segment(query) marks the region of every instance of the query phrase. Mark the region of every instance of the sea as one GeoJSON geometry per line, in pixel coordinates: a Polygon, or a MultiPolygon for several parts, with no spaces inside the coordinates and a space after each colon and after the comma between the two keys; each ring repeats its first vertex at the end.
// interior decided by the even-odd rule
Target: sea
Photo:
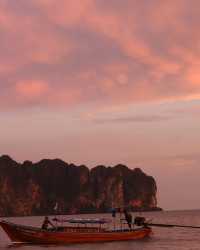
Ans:
{"type": "MultiPolygon", "coordinates": [[[[182,228],[164,228],[154,227],[151,237],[141,240],[133,241],[119,242],[115,242],[83,244],[78,244],[58,246],[52,245],[31,245],[25,244],[21,245],[12,244],[5,233],[0,228],[0,250],[11,248],[16,249],[14,248],[25,250],[47,250],[47,248],[50,250],[63,250],[61,249],[70,250],[137,250],[161,250],[159,249],[168,250],[200,250],[200,229],[182,228]]],[[[153,212],[137,213],[133,213],[133,216],[144,216],[153,223],[174,224],[185,225],[200,226],[200,210],[189,210],[185,211],[165,211],[153,212]]],[[[19,223],[24,225],[39,226],[42,224],[44,217],[19,217],[15,218],[1,218],[15,223],[19,223]]],[[[93,214],[89,215],[80,215],[75,217],[87,218],[105,218],[112,219],[110,214],[93,214]]],[[[65,218],[76,218],[73,216],[62,216],[65,218]]]]}

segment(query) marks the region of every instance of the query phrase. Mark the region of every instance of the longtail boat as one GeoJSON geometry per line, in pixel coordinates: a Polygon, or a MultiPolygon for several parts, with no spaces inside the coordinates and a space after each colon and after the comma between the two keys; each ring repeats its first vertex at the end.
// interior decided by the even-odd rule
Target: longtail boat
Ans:
{"type": "Polygon", "coordinates": [[[109,230],[100,226],[106,222],[106,220],[71,220],[67,220],[67,222],[72,223],[77,223],[77,226],[57,226],[57,227],[45,230],[38,227],[34,227],[21,225],[13,223],[6,221],[0,221],[0,225],[13,243],[20,243],[43,244],[60,244],[83,243],[106,242],[109,241],[118,241],[137,240],[142,239],[150,235],[152,231],[150,227],[146,226],[130,229],[119,229],[109,230]],[[81,224],[86,224],[90,223],[95,224],[99,223],[99,226],[78,226],[81,224]]]}

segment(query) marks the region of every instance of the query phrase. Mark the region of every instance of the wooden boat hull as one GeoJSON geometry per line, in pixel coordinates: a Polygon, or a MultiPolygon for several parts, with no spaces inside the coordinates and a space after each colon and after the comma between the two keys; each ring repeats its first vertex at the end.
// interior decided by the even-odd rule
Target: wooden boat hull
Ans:
{"type": "Polygon", "coordinates": [[[37,228],[26,226],[19,225],[1,220],[0,224],[3,229],[8,235],[12,242],[19,243],[43,244],[61,244],[84,243],[100,242],[113,241],[118,241],[137,240],[145,238],[151,234],[151,228],[144,228],[136,229],[131,231],[125,230],[127,231],[108,231],[102,230],[94,232],[87,232],[87,229],[83,230],[79,232],[78,231],[70,232],[70,230],[56,231],[47,231],[37,228]]]}

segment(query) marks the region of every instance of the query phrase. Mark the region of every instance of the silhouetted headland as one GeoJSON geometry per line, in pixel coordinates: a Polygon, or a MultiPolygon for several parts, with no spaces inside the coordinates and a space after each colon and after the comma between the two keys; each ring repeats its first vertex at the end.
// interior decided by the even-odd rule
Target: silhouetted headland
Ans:
{"type": "Polygon", "coordinates": [[[59,204],[57,213],[63,214],[72,213],[95,213],[108,212],[111,207],[119,207],[125,205],[131,207],[132,211],[156,211],[161,209],[157,207],[157,201],[156,196],[157,190],[156,183],[153,177],[147,175],[139,168],[132,169],[120,164],[113,167],[98,166],[90,170],[84,165],[77,166],[70,164],[58,159],[51,160],[45,159],[37,163],[33,163],[30,161],[26,161],[22,164],[18,163],[8,156],[4,155],[0,157],[0,216],[21,216],[55,214],[55,204],[59,204]]]}

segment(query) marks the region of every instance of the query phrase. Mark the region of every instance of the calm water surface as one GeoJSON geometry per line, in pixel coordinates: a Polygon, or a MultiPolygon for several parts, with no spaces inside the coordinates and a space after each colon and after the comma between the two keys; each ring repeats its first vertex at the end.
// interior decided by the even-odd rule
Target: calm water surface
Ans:
{"type": "MultiPolygon", "coordinates": [[[[17,248],[21,250],[37,250],[35,249],[44,250],[48,248],[50,250],[60,250],[64,249],[69,250],[96,250],[94,249],[103,250],[131,250],[129,249],[138,250],[156,250],[160,249],[171,250],[183,250],[187,249],[196,250],[200,250],[200,229],[173,228],[153,228],[154,234],[149,238],[144,240],[123,242],[114,242],[108,243],[90,244],[59,246],[52,246],[18,245],[12,245],[10,241],[7,237],[5,233],[0,229],[0,250],[5,249],[13,249],[17,248]]],[[[151,219],[156,223],[162,223],[190,225],[200,225],[200,210],[193,211],[178,211],[162,212],[144,213],[143,215],[149,219],[151,219]]],[[[37,226],[41,225],[43,217],[25,217],[21,218],[8,218],[9,221],[26,225],[30,225],[37,226]]],[[[85,215],[80,217],[100,218],[105,217],[110,218],[112,217],[108,214],[104,215],[85,215]]],[[[134,216],[139,215],[137,214],[133,214],[134,216]]]]}

